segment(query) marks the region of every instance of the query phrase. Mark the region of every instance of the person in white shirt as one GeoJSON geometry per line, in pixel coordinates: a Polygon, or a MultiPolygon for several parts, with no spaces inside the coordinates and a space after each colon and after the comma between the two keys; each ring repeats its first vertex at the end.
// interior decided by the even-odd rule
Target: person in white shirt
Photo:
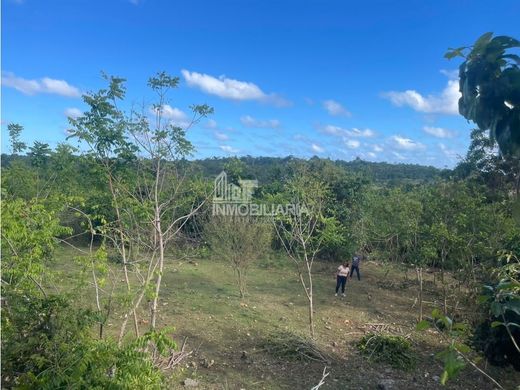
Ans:
{"type": "Polygon", "coordinates": [[[337,270],[336,276],[337,280],[335,297],[336,295],[337,297],[340,286],[341,286],[341,290],[343,298],[345,295],[345,287],[350,271],[349,264],[350,263],[346,262],[345,263],[339,266],[337,270]]]}

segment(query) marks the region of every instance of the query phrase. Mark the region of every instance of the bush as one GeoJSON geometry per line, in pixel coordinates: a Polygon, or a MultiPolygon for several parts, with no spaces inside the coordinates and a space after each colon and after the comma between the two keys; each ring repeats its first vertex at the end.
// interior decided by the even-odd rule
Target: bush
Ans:
{"type": "Polygon", "coordinates": [[[60,296],[50,296],[46,298],[6,295],[4,301],[2,311],[2,381],[5,388],[28,388],[50,389],[65,388],[88,389],[131,389],[135,388],[160,389],[163,382],[163,376],[159,369],[154,365],[150,355],[144,347],[155,335],[146,335],[120,347],[114,341],[93,339],[90,329],[96,320],[96,314],[86,310],[78,310],[70,305],[68,300],[60,296]]]}
{"type": "MultiPolygon", "coordinates": [[[[483,352],[488,361],[492,364],[498,366],[506,366],[510,364],[516,369],[520,371],[520,354],[515,348],[506,330],[505,326],[492,326],[494,320],[488,319],[477,326],[474,333],[473,340],[473,344],[475,348],[483,352]]],[[[508,323],[520,323],[520,316],[513,312],[507,312],[505,316],[508,323]]],[[[520,340],[520,328],[510,326],[510,330],[513,336],[516,340],[520,340]]]]}
{"type": "Polygon", "coordinates": [[[376,362],[388,364],[395,368],[406,370],[414,368],[416,364],[416,358],[411,349],[411,345],[409,341],[403,337],[399,336],[395,336],[369,333],[362,338],[358,344],[358,348],[362,354],[368,357],[368,360],[376,362]]]}

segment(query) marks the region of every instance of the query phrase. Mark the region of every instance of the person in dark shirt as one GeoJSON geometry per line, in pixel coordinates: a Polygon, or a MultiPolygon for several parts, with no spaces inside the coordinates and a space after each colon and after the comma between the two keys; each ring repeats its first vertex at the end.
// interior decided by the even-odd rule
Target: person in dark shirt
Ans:
{"type": "Polygon", "coordinates": [[[361,256],[356,254],[356,255],[353,256],[351,269],[350,272],[350,277],[351,279],[355,270],[356,272],[358,280],[360,280],[360,274],[359,267],[361,259],[361,256]]]}

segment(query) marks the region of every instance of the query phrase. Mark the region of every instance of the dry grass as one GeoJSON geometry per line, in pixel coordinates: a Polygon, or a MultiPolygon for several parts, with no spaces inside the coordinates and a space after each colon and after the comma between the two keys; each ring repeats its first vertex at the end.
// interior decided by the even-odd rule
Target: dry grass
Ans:
{"type": "MultiPolygon", "coordinates": [[[[175,338],[180,341],[187,337],[189,347],[193,352],[184,371],[173,374],[170,388],[183,388],[181,383],[184,378],[197,379],[200,389],[309,389],[317,384],[322,375],[325,364],[317,359],[288,359],[265,348],[265,340],[273,340],[273,335],[287,334],[304,335],[308,332],[306,299],[290,262],[284,258],[266,260],[251,268],[248,279],[248,294],[245,299],[240,299],[233,272],[226,263],[216,260],[200,259],[195,262],[178,261],[173,258],[168,261],[164,275],[158,322],[158,326],[175,326],[175,338]]],[[[352,279],[347,282],[347,298],[334,297],[335,279],[333,275],[336,264],[320,263],[316,265],[315,283],[316,333],[315,347],[326,357],[329,375],[320,389],[375,389],[381,380],[394,380],[394,389],[421,389],[442,388],[434,378],[442,373],[442,365],[433,357],[443,346],[432,331],[415,332],[417,309],[412,307],[417,292],[415,283],[405,280],[403,271],[395,267],[383,280],[384,270],[378,264],[369,262],[361,265],[362,280],[352,279]],[[360,355],[355,346],[365,333],[379,331],[408,336],[418,357],[417,367],[408,373],[384,365],[369,362],[360,355]]],[[[467,367],[459,377],[443,388],[452,389],[490,389],[494,388],[483,378],[467,367]]],[[[507,388],[514,388],[514,383],[520,383],[520,375],[511,369],[485,368],[507,388]]],[[[74,283],[75,268],[66,260],[71,257],[69,250],[62,250],[56,267],[68,274],[67,283],[74,283]]],[[[439,299],[434,287],[432,275],[427,275],[428,284],[425,300],[434,302],[439,299]]],[[[81,304],[88,302],[88,293],[84,292],[81,304]]],[[[118,323],[114,320],[109,327],[115,331],[118,323]]],[[[146,324],[147,314],[142,311],[142,321],[146,324]]]]}

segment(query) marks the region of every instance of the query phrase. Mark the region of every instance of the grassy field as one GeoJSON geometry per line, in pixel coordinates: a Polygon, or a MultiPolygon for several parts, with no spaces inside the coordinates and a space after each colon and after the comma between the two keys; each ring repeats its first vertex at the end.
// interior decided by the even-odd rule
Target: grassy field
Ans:
{"type": "MultiPolygon", "coordinates": [[[[194,351],[181,370],[171,373],[171,388],[184,388],[182,381],[187,378],[197,380],[200,389],[309,389],[318,383],[325,365],[321,362],[292,359],[280,355],[273,337],[287,333],[306,336],[308,332],[307,302],[291,263],[287,259],[270,256],[249,270],[247,298],[240,299],[232,270],[225,262],[214,259],[178,260],[170,257],[164,273],[158,325],[175,327],[174,338],[180,342],[186,337],[189,349],[194,351]]],[[[417,293],[416,284],[400,269],[388,269],[371,261],[361,265],[362,280],[352,279],[347,282],[347,298],[334,297],[335,280],[334,276],[335,264],[318,262],[315,266],[315,309],[316,345],[329,361],[327,366],[330,373],[321,389],[427,389],[436,388],[459,389],[494,389],[489,381],[469,367],[459,377],[444,387],[438,383],[443,367],[434,354],[442,349],[443,344],[433,331],[415,332],[418,310],[412,307],[417,293]],[[418,360],[417,367],[411,371],[404,371],[382,364],[368,362],[357,350],[356,344],[364,334],[374,330],[380,330],[409,337],[418,360]]],[[[92,288],[87,284],[78,285],[76,277],[79,267],[71,259],[77,254],[69,248],[62,248],[58,254],[56,275],[62,290],[74,285],[79,305],[91,304],[92,288]]],[[[500,369],[482,364],[484,368],[507,388],[513,389],[520,381],[520,375],[509,368],[500,369]]],[[[425,300],[431,302],[440,298],[433,284],[431,275],[427,275],[425,300]]],[[[117,311],[114,322],[109,323],[109,332],[118,332],[117,311]]],[[[141,312],[141,325],[145,330],[148,317],[147,312],[141,312]]],[[[425,311],[431,310],[431,306],[426,306],[425,311]]]]}

